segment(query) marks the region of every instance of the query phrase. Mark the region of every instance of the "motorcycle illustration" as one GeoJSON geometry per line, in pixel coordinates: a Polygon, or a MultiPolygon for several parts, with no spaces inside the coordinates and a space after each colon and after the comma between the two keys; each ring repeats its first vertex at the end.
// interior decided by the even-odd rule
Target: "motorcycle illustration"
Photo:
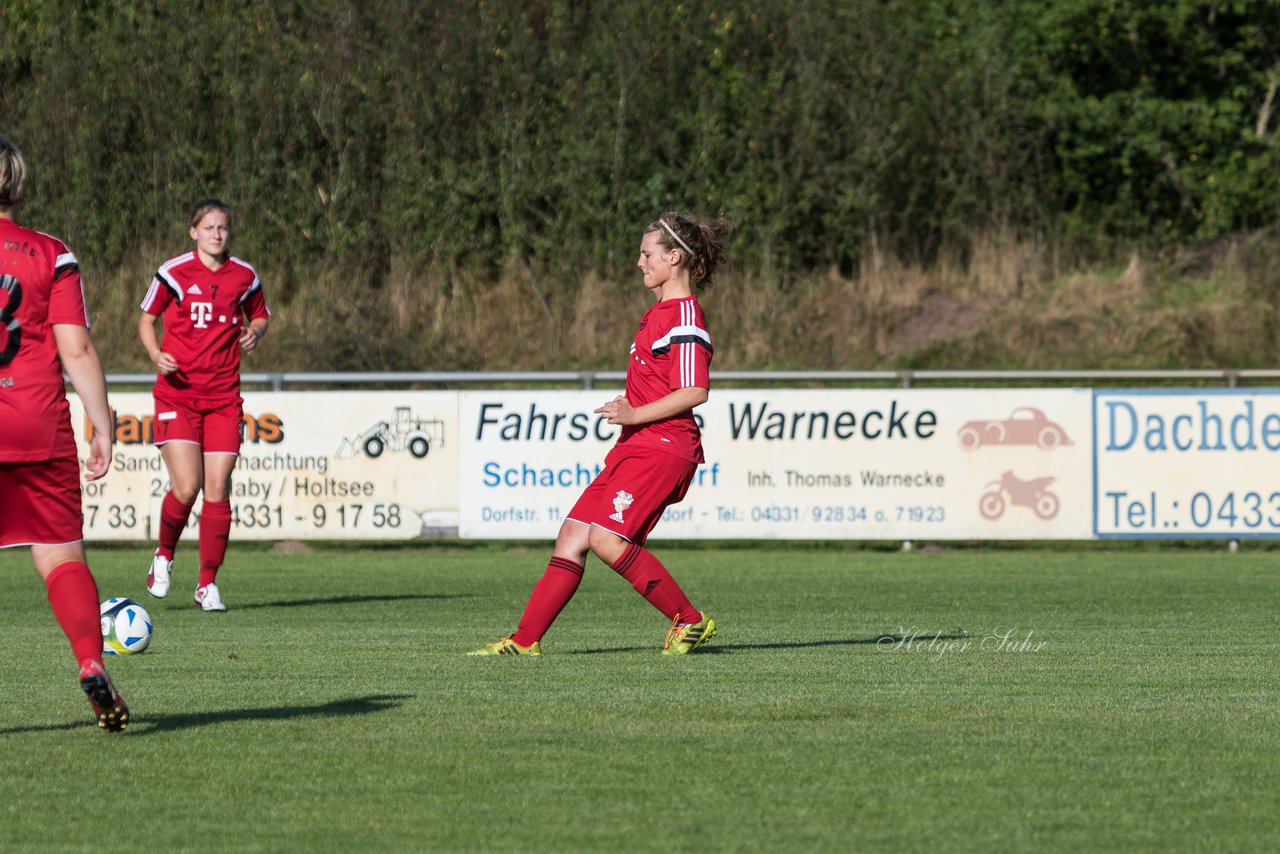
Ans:
{"type": "Polygon", "coordinates": [[[1056,479],[1051,476],[1025,481],[1017,478],[1011,470],[1004,472],[999,480],[988,483],[979,503],[979,509],[982,516],[990,520],[999,519],[1004,513],[1007,505],[1031,507],[1036,516],[1042,519],[1053,519],[1060,510],[1060,499],[1047,488],[1056,479]]]}

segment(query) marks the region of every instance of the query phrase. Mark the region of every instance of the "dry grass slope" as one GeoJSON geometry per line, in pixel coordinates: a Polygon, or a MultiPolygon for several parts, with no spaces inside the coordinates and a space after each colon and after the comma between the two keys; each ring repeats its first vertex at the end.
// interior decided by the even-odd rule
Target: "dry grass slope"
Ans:
{"type": "MultiPolygon", "coordinates": [[[[703,296],[717,346],[717,369],[1042,368],[1262,367],[1271,365],[1280,327],[1280,226],[1165,255],[1135,252],[1119,264],[1089,266],[1065,259],[1051,247],[1013,235],[991,234],[926,266],[872,251],[853,277],[832,270],[787,278],[731,268],[703,296]]],[[[648,300],[629,261],[606,273],[550,277],[518,263],[487,279],[461,273],[442,273],[399,260],[375,287],[328,268],[311,278],[292,270],[290,282],[277,283],[271,270],[260,270],[274,306],[273,334],[249,370],[517,370],[623,369],[625,347],[648,300]]],[[[135,334],[137,306],[152,268],[141,260],[106,275],[88,273],[95,336],[109,371],[150,370],[135,334]]]]}

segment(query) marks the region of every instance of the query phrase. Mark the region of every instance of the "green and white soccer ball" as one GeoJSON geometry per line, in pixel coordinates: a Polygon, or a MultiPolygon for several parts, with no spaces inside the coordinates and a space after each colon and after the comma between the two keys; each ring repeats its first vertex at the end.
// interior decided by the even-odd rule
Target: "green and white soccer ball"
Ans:
{"type": "Polygon", "coordinates": [[[123,655],[141,653],[147,649],[153,637],[153,623],[149,613],[133,599],[116,597],[107,600],[100,605],[101,628],[103,637],[104,655],[123,655]]]}

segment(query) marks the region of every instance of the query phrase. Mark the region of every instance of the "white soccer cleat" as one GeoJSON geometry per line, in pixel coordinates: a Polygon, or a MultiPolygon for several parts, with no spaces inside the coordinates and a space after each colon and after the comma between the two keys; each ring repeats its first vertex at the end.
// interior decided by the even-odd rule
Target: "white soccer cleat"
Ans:
{"type": "Polygon", "coordinates": [[[206,612],[225,612],[228,608],[222,603],[217,585],[211,582],[210,584],[196,589],[194,599],[196,605],[206,612]]]}
{"type": "Polygon", "coordinates": [[[147,579],[147,588],[149,593],[156,598],[163,598],[167,595],[170,585],[170,576],[173,560],[164,558],[157,554],[153,556],[147,579]]]}

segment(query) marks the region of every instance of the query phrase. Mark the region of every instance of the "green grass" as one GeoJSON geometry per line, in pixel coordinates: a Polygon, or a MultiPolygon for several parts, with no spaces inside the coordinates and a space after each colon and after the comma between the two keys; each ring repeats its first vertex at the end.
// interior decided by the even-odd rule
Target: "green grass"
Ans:
{"type": "Polygon", "coordinates": [[[1273,553],[1196,550],[950,550],[935,554],[771,546],[712,549],[656,544],[656,550],[722,631],[704,652],[676,660],[658,655],[665,622],[620,579],[593,559],[582,589],[545,640],[542,659],[468,658],[461,654],[511,630],[547,556],[538,548],[333,549],[292,556],[236,545],[220,585],[231,611],[210,616],[191,608],[193,548],[180,552],[174,593],[161,603],[143,592],[145,549],[97,549],[91,558],[103,595],[131,595],[150,608],[158,628],[151,652],[109,662],[134,721],[121,736],[99,733],[75,684],[73,663],[24,550],[0,552],[0,850],[468,850],[472,851],[845,850],[1275,850],[1280,843],[1274,800],[1280,785],[1276,668],[1280,655],[1277,571],[1273,553]],[[989,638],[1003,627],[1034,648],[1000,653],[989,638]]]}

